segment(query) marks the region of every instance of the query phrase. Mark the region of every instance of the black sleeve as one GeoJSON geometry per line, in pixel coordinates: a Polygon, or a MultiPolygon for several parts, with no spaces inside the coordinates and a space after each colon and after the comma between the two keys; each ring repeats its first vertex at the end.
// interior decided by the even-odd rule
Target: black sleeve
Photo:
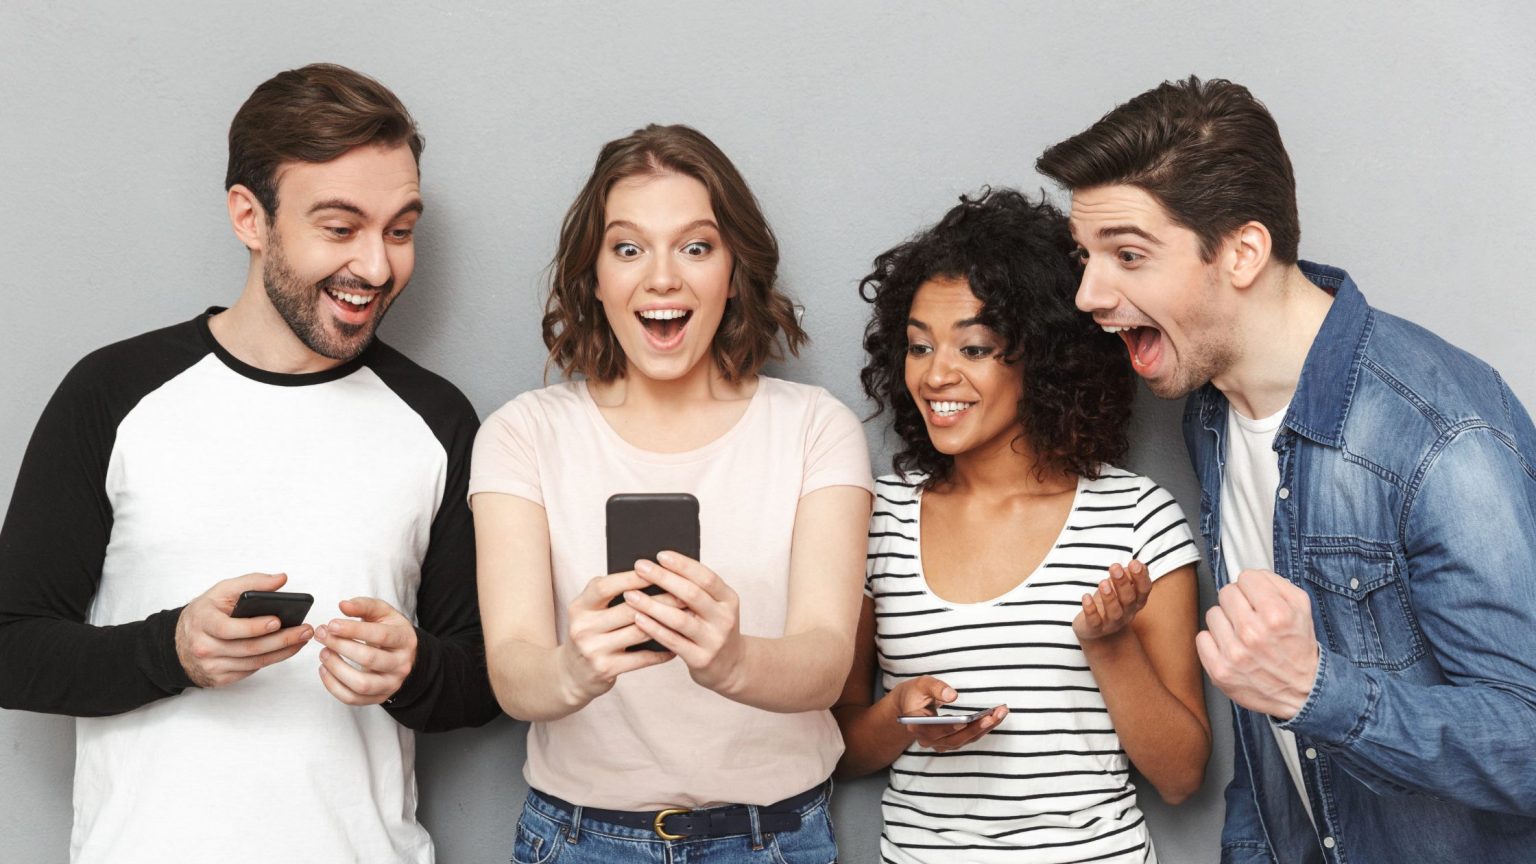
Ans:
{"type": "Polygon", "coordinates": [[[447,382],[397,356],[380,358],[373,366],[380,377],[426,421],[446,451],[449,464],[443,497],[432,525],[417,598],[417,658],[411,673],[385,708],[401,724],[424,733],[484,724],[501,713],[488,678],[477,596],[474,531],[467,499],[471,450],[479,422],[469,401],[447,382]],[[412,368],[397,366],[393,359],[412,368]]]}
{"type": "Polygon", "coordinates": [[[168,333],[181,345],[186,334],[171,328],[99,351],[77,364],[56,391],[39,420],[20,467],[14,492],[0,535],[0,707],[79,716],[102,716],[125,712],[193,686],[175,655],[174,634],[180,608],[158,612],[143,621],[100,627],[84,623],[99,582],[114,518],[104,485],[117,427],[139,398],[193,362],[182,352],[146,351],[165,344],[168,333]]]}

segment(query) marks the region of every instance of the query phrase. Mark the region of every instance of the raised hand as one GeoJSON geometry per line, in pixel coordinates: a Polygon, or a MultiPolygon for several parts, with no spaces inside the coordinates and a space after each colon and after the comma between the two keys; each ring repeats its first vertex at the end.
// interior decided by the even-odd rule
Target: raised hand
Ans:
{"type": "Polygon", "coordinates": [[[1217,605],[1208,610],[1206,618],[1208,629],[1195,635],[1198,657],[1215,685],[1242,707],[1283,720],[1292,719],[1305,703],[1315,682],[1319,661],[1319,651],[1312,620],[1310,599],[1306,592],[1270,570],[1244,570],[1238,578],[1220,590],[1217,605]]]}
{"type": "Polygon", "coordinates": [[[1141,562],[1133,560],[1127,566],[1111,565],[1108,577],[1100,582],[1095,592],[1083,595],[1081,610],[1072,623],[1073,630],[1080,642],[1103,638],[1122,631],[1145,605],[1151,593],[1152,583],[1147,569],[1141,562]]]}

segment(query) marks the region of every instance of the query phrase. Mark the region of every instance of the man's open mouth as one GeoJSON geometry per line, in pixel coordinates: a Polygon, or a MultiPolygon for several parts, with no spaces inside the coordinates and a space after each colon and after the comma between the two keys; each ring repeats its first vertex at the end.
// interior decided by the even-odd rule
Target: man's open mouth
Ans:
{"type": "Polygon", "coordinates": [[[1107,332],[1117,334],[1127,346],[1133,365],[1138,372],[1145,374],[1152,368],[1161,355],[1163,346],[1163,337],[1161,331],[1151,326],[1112,325],[1102,324],[1102,329],[1107,332]]]}
{"type": "Polygon", "coordinates": [[[358,294],[334,288],[328,287],[324,289],[328,295],[345,309],[353,311],[361,311],[369,307],[377,298],[378,294],[358,294]]]}

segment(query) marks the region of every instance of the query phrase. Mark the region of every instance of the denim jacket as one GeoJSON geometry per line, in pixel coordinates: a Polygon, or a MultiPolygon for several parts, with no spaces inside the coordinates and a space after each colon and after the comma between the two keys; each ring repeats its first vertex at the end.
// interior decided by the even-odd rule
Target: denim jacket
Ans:
{"type": "MultiPolygon", "coordinates": [[[[1336,298],[1306,359],[1292,402],[1275,440],[1280,476],[1273,525],[1275,570],[1310,596],[1321,661],[1314,686],[1299,713],[1281,726],[1294,733],[1316,828],[1307,819],[1266,717],[1233,705],[1235,753],[1222,840],[1222,864],[1536,862],[1536,433],[1529,416],[1493,368],[1415,325],[1370,307],[1344,270],[1301,262],[1304,273],[1336,298]]],[[[1190,396],[1184,416],[1184,435],[1202,488],[1200,525],[1218,586],[1227,582],[1220,543],[1227,400],[1209,384],[1190,396]]]]}

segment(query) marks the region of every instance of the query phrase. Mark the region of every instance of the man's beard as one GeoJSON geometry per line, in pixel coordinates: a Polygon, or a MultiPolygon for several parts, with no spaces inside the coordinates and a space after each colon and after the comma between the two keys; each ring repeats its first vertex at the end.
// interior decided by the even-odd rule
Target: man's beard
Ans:
{"type": "Polygon", "coordinates": [[[303,282],[289,266],[283,253],[278,233],[274,226],[262,269],[262,279],[269,300],[297,338],[310,350],[323,357],[344,362],[354,359],[366,349],[392,301],[393,279],[380,286],[374,303],[377,307],[369,319],[361,324],[351,324],[324,315],[320,310],[325,289],[362,293],[372,287],[343,271],[312,284],[303,282]],[[324,319],[331,318],[329,330],[324,319]]]}

